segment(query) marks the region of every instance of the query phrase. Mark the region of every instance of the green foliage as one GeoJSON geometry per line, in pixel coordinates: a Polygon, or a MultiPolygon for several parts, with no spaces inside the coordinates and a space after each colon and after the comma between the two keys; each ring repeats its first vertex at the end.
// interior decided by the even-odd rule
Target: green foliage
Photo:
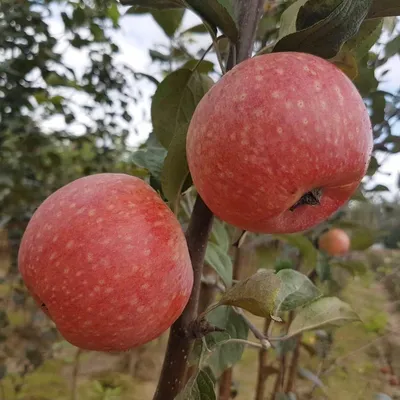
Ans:
{"type": "Polygon", "coordinates": [[[200,370],[190,378],[184,389],[176,398],[176,400],[216,400],[216,395],[214,389],[214,382],[210,376],[204,370],[200,370]]]}
{"type": "Polygon", "coordinates": [[[231,258],[227,255],[226,250],[211,242],[209,242],[207,246],[205,258],[205,262],[215,270],[224,282],[225,286],[229,288],[232,284],[232,263],[231,258]]]}
{"type": "Polygon", "coordinates": [[[388,322],[388,317],[387,313],[383,312],[378,312],[380,313],[375,313],[371,316],[367,318],[366,317],[364,321],[364,326],[367,331],[370,332],[376,333],[381,335],[385,332],[388,322]]]}
{"type": "Polygon", "coordinates": [[[298,312],[290,325],[287,333],[287,337],[291,337],[308,330],[313,330],[322,326],[327,325],[341,326],[346,323],[360,320],[359,317],[348,304],[335,297],[324,297],[313,302],[307,305],[298,312]]]}
{"type": "Polygon", "coordinates": [[[297,271],[289,269],[283,269],[276,274],[281,279],[281,285],[275,304],[277,311],[287,311],[295,309],[304,305],[314,300],[322,295],[318,288],[313,284],[309,278],[297,271]]]}
{"type": "MultiPolygon", "coordinates": [[[[322,2],[319,0],[310,0],[305,3],[301,0],[302,6],[298,8],[298,12],[295,25],[291,22],[285,24],[284,28],[286,32],[290,33],[283,36],[274,47],[274,51],[297,51],[309,53],[325,58],[332,58],[338,53],[342,45],[356,34],[373,0],[356,1],[349,0],[322,2]],[[295,32],[291,33],[290,31],[295,27],[295,32]]],[[[291,13],[288,19],[292,20],[291,16],[295,13],[291,13]]],[[[291,7],[297,8],[297,4],[291,7]]]]}
{"type": "Polygon", "coordinates": [[[202,368],[208,366],[216,378],[220,376],[224,370],[233,365],[241,359],[244,348],[244,344],[238,343],[229,343],[229,339],[247,339],[249,329],[242,316],[237,313],[230,307],[221,306],[214,310],[207,315],[207,320],[213,325],[226,330],[222,333],[213,333],[208,335],[203,339],[205,344],[200,341],[197,341],[192,358],[197,361],[201,357],[202,362],[200,366],[202,368]]]}
{"type": "Polygon", "coordinates": [[[317,251],[310,240],[305,236],[301,234],[290,234],[286,235],[274,235],[274,237],[287,243],[294,247],[298,248],[302,256],[302,262],[306,268],[311,269],[316,267],[318,255],[317,251]]]}
{"type": "Polygon", "coordinates": [[[236,42],[238,35],[238,29],[236,21],[236,16],[234,11],[233,0],[187,0],[187,2],[191,8],[197,12],[201,17],[211,25],[221,29],[221,30],[231,41],[236,42]]]}

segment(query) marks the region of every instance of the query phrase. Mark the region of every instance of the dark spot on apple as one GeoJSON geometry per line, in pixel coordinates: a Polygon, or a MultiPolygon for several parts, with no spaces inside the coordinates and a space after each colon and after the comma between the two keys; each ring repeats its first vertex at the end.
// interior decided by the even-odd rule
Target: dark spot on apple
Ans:
{"type": "Polygon", "coordinates": [[[288,209],[293,212],[295,209],[302,205],[312,205],[310,206],[320,205],[320,201],[322,197],[322,189],[318,188],[317,188],[305,193],[293,206],[288,209]]]}

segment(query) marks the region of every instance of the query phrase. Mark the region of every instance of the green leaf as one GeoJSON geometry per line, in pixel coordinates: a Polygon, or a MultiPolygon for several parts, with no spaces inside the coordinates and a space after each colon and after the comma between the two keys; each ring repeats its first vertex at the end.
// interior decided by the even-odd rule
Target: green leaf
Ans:
{"type": "Polygon", "coordinates": [[[218,305],[229,305],[242,308],[250,312],[255,315],[267,318],[273,314],[275,302],[278,294],[281,282],[273,270],[259,270],[257,273],[244,280],[240,281],[234,286],[224,293],[218,303],[218,305]]]}
{"type": "Polygon", "coordinates": [[[216,400],[216,396],[214,388],[214,382],[206,372],[202,370],[200,370],[190,378],[182,392],[174,399],[177,400],[216,400]]]}
{"type": "Polygon", "coordinates": [[[363,228],[352,230],[351,235],[351,249],[354,251],[362,251],[367,249],[373,245],[375,243],[376,235],[374,231],[366,227],[363,227],[363,228]]]}
{"type": "Polygon", "coordinates": [[[108,17],[112,20],[114,28],[115,27],[117,27],[119,22],[120,14],[119,9],[117,3],[112,3],[109,8],[107,12],[108,17]]]}
{"type": "Polygon", "coordinates": [[[157,60],[159,61],[166,62],[170,60],[170,56],[162,53],[156,50],[151,50],[150,48],[149,53],[149,54],[151,58],[153,61],[157,60]]]}
{"type": "Polygon", "coordinates": [[[369,167],[368,165],[367,175],[371,176],[375,174],[375,173],[378,169],[380,166],[375,156],[372,156],[370,160],[369,167]]]}
{"type": "Polygon", "coordinates": [[[356,60],[361,60],[368,52],[371,48],[377,41],[381,35],[383,24],[383,19],[375,19],[373,20],[366,20],[362,23],[358,32],[354,37],[345,43],[342,50],[349,51],[353,54],[356,60]]]}
{"type": "Polygon", "coordinates": [[[213,26],[220,28],[223,33],[234,43],[237,41],[238,35],[238,29],[232,0],[187,0],[187,4],[201,17],[207,22],[213,26]]]}
{"type": "Polygon", "coordinates": [[[367,271],[367,267],[365,263],[361,261],[357,260],[332,260],[331,262],[332,266],[340,267],[346,270],[352,274],[354,276],[359,276],[364,275],[367,271]]]}
{"type": "Polygon", "coordinates": [[[208,31],[206,27],[203,23],[196,25],[182,32],[181,35],[192,34],[204,34],[208,33],[208,31]]]}
{"type": "Polygon", "coordinates": [[[173,209],[177,210],[178,202],[180,194],[189,176],[189,170],[186,157],[186,137],[189,124],[194,111],[198,103],[214,82],[208,77],[197,72],[186,69],[180,69],[167,76],[159,85],[153,98],[151,112],[154,132],[161,144],[168,149],[168,153],[165,159],[161,179],[163,192],[171,204],[173,209]]]}
{"type": "Polygon", "coordinates": [[[327,325],[341,326],[346,323],[361,320],[350,305],[335,297],[326,297],[317,300],[307,305],[297,313],[289,327],[288,332],[286,337],[291,337],[308,330],[313,330],[322,326],[327,325]]]}
{"type": "Polygon", "coordinates": [[[177,130],[169,146],[167,155],[164,162],[161,177],[162,190],[165,196],[169,201],[172,206],[173,211],[177,213],[180,195],[183,190],[184,185],[189,175],[189,170],[186,157],[186,140],[187,126],[181,126],[178,131],[177,130]]]}
{"type": "Polygon", "coordinates": [[[292,33],[296,32],[296,26],[297,16],[300,9],[308,0],[298,0],[288,7],[282,14],[280,22],[279,39],[292,33]]]}
{"type": "Polygon", "coordinates": [[[211,232],[210,239],[213,243],[217,244],[220,248],[227,252],[230,246],[230,238],[228,232],[226,228],[226,224],[218,219],[215,218],[213,223],[213,227],[211,232]]]}
{"type": "MultiPolygon", "coordinates": [[[[205,338],[207,348],[212,351],[211,356],[206,358],[206,363],[210,368],[215,377],[219,377],[223,371],[236,363],[241,359],[244,349],[244,345],[237,343],[223,343],[231,338],[242,339],[247,339],[249,330],[248,326],[241,315],[237,313],[230,307],[223,306],[214,310],[207,315],[207,319],[209,323],[220,328],[225,329],[225,332],[208,334],[205,338]]],[[[201,350],[201,341],[198,341],[195,346],[194,353],[195,356],[199,354],[201,350]]]]}
{"type": "Polygon", "coordinates": [[[196,68],[196,72],[197,71],[201,73],[207,74],[214,71],[214,63],[211,62],[207,60],[202,60],[199,64],[198,60],[193,59],[186,62],[182,67],[183,68],[193,70],[196,68]]]}
{"type": "Polygon", "coordinates": [[[394,16],[400,16],[400,5],[398,0],[373,0],[372,5],[368,13],[367,18],[374,18],[394,16]]]}
{"type": "Polygon", "coordinates": [[[314,300],[322,295],[318,288],[317,288],[307,276],[297,271],[290,269],[283,269],[277,273],[277,275],[281,281],[280,289],[275,303],[277,311],[287,311],[295,309],[304,305],[314,300]]]}
{"type": "Polygon", "coordinates": [[[337,0],[323,2],[320,0],[310,0],[301,7],[298,13],[296,23],[297,31],[281,38],[275,46],[273,51],[277,52],[282,51],[295,51],[309,53],[328,59],[334,57],[339,51],[343,43],[350,39],[358,32],[359,28],[365,17],[373,0],[342,0],[339,5],[337,0]],[[322,18],[317,21],[316,16],[322,18]]]}
{"type": "Polygon", "coordinates": [[[215,270],[225,283],[226,287],[230,287],[232,284],[232,263],[231,259],[226,252],[226,250],[224,250],[220,247],[212,242],[208,242],[207,248],[206,250],[205,261],[215,270]]]}
{"type": "Polygon", "coordinates": [[[375,185],[373,188],[372,188],[367,191],[370,191],[379,192],[390,191],[390,190],[387,186],[380,184],[375,185]]]}
{"type": "Polygon", "coordinates": [[[331,274],[331,266],[329,260],[327,256],[321,253],[319,255],[318,262],[316,268],[317,275],[321,282],[323,282],[331,279],[332,275],[331,274]]]}
{"type": "Polygon", "coordinates": [[[134,6],[127,11],[128,14],[134,14],[136,10],[143,10],[143,8],[147,9],[148,13],[148,9],[153,10],[162,10],[178,8],[184,8],[184,2],[180,0],[121,0],[121,4],[126,5],[130,5],[134,6]]]}
{"type": "Polygon", "coordinates": [[[180,69],[168,75],[159,85],[153,98],[151,108],[151,114],[154,131],[161,144],[167,149],[179,129],[186,136],[187,128],[196,106],[204,95],[212,86],[213,82],[210,78],[196,71],[194,72],[188,69],[180,69]]]}
{"type": "Polygon", "coordinates": [[[397,36],[386,44],[385,47],[385,55],[388,59],[389,58],[397,54],[400,54],[400,35],[397,36]]]}
{"type": "Polygon", "coordinates": [[[151,12],[154,19],[162,29],[168,37],[173,37],[176,31],[180,26],[186,9],[173,9],[169,10],[161,10],[163,11],[155,10],[151,12]]]}
{"type": "Polygon", "coordinates": [[[307,267],[311,269],[316,267],[318,255],[318,252],[312,243],[308,238],[301,234],[280,234],[278,235],[272,235],[278,239],[284,241],[290,245],[298,248],[302,256],[303,260],[303,264],[307,267]]]}
{"type": "Polygon", "coordinates": [[[150,147],[142,150],[138,150],[132,154],[132,160],[136,165],[140,167],[148,170],[157,180],[161,181],[161,173],[164,162],[167,152],[164,148],[150,147]]]}

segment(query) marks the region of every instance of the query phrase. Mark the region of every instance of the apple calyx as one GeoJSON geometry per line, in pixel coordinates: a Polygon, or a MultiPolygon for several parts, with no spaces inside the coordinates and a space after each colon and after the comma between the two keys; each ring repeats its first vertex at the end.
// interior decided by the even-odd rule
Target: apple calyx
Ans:
{"type": "Polygon", "coordinates": [[[321,188],[317,188],[305,193],[294,205],[289,208],[289,210],[293,212],[293,211],[301,205],[312,205],[310,206],[320,205],[320,201],[322,197],[322,190],[321,188]]]}

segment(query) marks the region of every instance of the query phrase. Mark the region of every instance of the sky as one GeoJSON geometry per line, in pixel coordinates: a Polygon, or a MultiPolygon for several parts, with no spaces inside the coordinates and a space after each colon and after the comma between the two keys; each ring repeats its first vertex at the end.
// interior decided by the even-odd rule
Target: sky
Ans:
{"type": "MultiPolygon", "coordinates": [[[[136,72],[143,72],[161,78],[157,65],[153,63],[148,53],[149,49],[154,49],[157,45],[170,43],[162,30],[148,14],[123,16],[121,20],[121,30],[113,35],[116,43],[120,46],[121,53],[118,57],[119,61],[128,65],[136,72]]],[[[139,134],[131,133],[128,144],[134,146],[143,142],[151,131],[150,114],[151,97],[154,93],[156,87],[145,79],[137,84],[144,93],[139,105],[130,104],[130,110],[134,118],[133,123],[139,134]]],[[[378,183],[386,185],[390,188],[392,193],[397,192],[397,180],[400,173],[400,155],[391,156],[387,158],[387,155],[378,155],[378,161],[386,159],[384,165],[380,168],[380,172],[375,175],[371,185],[378,183]]],[[[380,86],[381,90],[393,91],[400,88],[400,58],[396,56],[385,66],[391,69],[380,86]]],[[[84,69],[85,63],[85,58],[77,49],[69,48],[64,54],[65,62],[78,71],[84,69]]],[[[182,29],[186,29],[201,22],[197,16],[190,12],[186,12],[182,24],[182,29]]],[[[63,32],[63,23],[56,17],[52,17],[49,22],[52,33],[61,37],[63,32]]],[[[206,48],[210,44],[208,35],[197,35],[196,39],[206,48]]],[[[47,128],[51,128],[56,122],[58,126],[63,123],[61,119],[49,122],[47,128]]],[[[123,15],[128,7],[121,7],[121,12],[123,15]]],[[[62,41],[59,46],[63,46],[62,41]]]]}

